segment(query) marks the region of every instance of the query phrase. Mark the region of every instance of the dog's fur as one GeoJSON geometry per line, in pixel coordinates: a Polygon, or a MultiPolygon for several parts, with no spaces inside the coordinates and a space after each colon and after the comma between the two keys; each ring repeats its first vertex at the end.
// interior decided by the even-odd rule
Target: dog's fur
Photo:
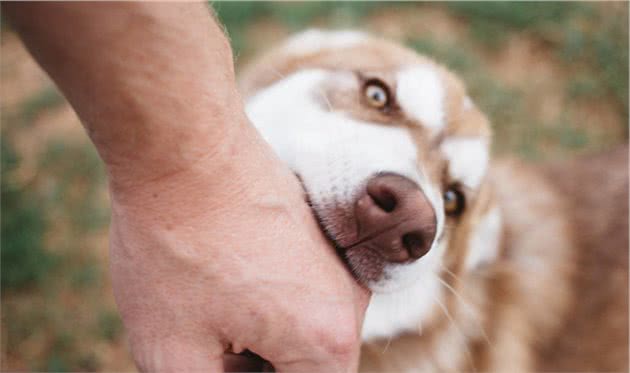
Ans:
{"type": "Polygon", "coordinates": [[[529,166],[514,160],[489,163],[490,126],[455,75],[430,60],[395,44],[355,32],[328,32],[311,30],[294,37],[249,66],[240,77],[251,121],[302,181],[309,200],[321,224],[359,280],[374,291],[363,328],[361,371],[628,371],[628,147],[597,156],[548,166],[529,166]],[[436,213],[438,232],[429,253],[413,263],[380,265],[364,251],[345,250],[356,236],[352,214],[354,201],[369,177],[382,172],[396,173],[415,181],[426,195],[436,213]],[[394,104],[383,111],[365,104],[362,88],[374,78],[386,85],[394,104]],[[462,216],[450,217],[445,214],[441,194],[452,185],[460,187],[467,201],[462,216]]]}

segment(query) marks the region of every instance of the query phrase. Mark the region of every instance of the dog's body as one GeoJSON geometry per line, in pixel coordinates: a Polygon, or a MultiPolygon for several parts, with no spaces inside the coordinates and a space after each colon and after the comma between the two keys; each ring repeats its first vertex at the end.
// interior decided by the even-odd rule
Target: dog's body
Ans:
{"type": "Polygon", "coordinates": [[[526,166],[514,160],[489,164],[490,130],[485,117],[476,107],[457,78],[433,62],[399,46],[358,33],[310,31],[297,36],[259,60],[243,73],[241,82],[250,118],[284,161],[299,175],[318,220],[358,280],[374,291],[363,328],[362,371],[529,371],[628,370],[628,168],[627,147],[598,157],[542,167],[526,166]]]}

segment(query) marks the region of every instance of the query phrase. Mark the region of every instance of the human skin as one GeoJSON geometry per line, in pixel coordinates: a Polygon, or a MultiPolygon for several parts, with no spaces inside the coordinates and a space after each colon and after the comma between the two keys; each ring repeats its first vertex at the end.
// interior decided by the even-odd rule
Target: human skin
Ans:
{"type": "Polygon", "coordinates": [[[125,325],[136,364],[143,371],[221,371],[226,368],[238,369],[247,360],[232,355],[248,349],[268,361],[279,371],[354,371],[357,367],[361,324],[370,294],[358,286],[321,233],[304,199],[302,188],[290,171],[277,159],[246,118],[240,96],[236,90],[230,45],[203,3],[2,3],[3,10],[33,55],[53,79],[79,115],[107,168],[111,199],[110,262],[114,294],[125,325]]]}

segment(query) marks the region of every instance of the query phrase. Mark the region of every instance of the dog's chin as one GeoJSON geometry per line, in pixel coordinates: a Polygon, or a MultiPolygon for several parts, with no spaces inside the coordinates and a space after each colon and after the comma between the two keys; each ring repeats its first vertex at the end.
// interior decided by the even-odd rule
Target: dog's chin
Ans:
{"type": "Polygon", "coordinates": [[[372,284],[376,283],[382,280],[386,262],[382,256],[371,249],[366,247],[353,247],[344,251],[342,256],[353,274],[358,281],[368,287],[372,284]]]}

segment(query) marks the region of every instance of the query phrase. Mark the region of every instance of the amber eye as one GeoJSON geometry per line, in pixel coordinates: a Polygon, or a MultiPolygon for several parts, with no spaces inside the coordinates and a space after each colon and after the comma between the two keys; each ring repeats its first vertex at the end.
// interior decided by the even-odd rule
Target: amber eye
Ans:
{"type": "Polygon", "coordinates": [[[465,197],[461,191],[453,187],[451,187],[445,191],[443,196],[444,200],[444,207],[446,215],[455,216],[459,215],[463,212],[465,205],[465,197]]]}
{"type": "Polygon", "coordinates": [[[371,106],[379,109],[383,108],[387,106],[390,100],[388,91],[381,82],[377,81],[370,81],[365,85],[364,89],[364,93],[367,103],[371,106]]]}

